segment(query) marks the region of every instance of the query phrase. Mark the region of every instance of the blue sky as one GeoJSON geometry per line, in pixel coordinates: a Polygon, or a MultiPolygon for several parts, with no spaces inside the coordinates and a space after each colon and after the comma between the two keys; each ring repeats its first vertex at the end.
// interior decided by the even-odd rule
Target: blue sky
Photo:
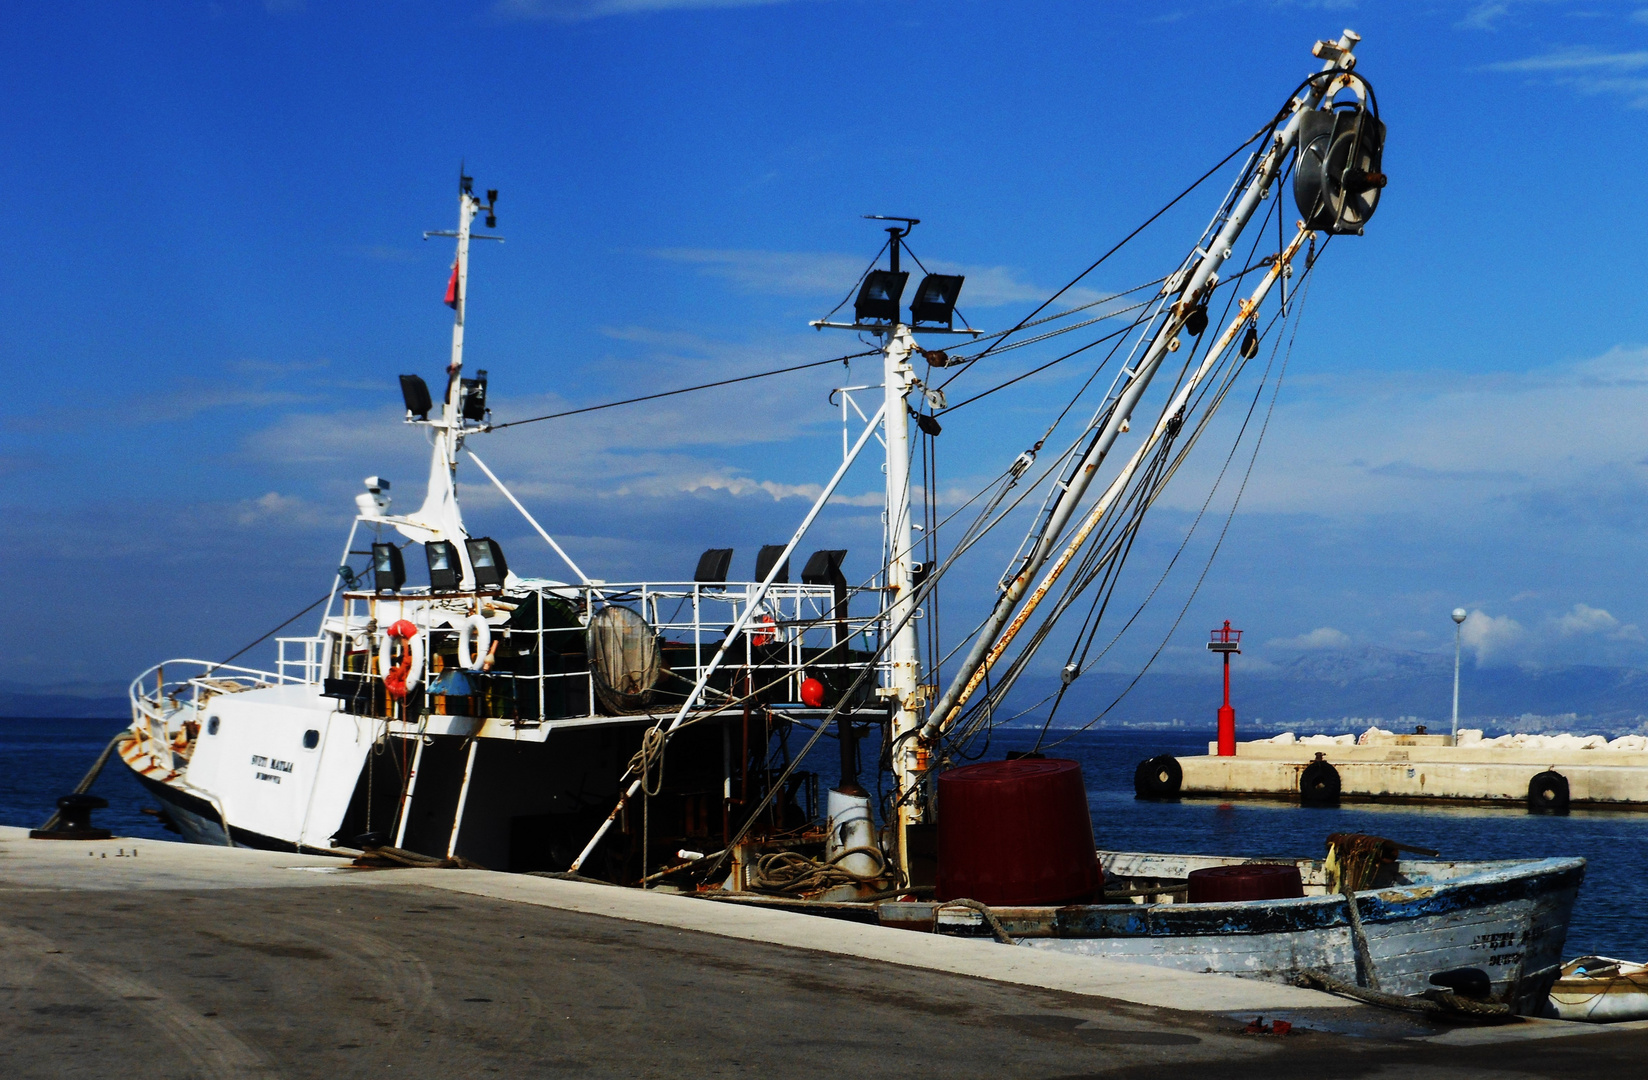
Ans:
{"type": "MultiPolygon", "coordinates": [[[[1205,629],[1229,616],[1262,645],[1249,662],[1362,643],[1445,648],[1456,603],[1472,609],[1468,641],[1481,664],[1586,661],[1647,665],[1648,329],[1638,287],[1648,74],[1648,5],[1559,2],[1059,4],[509,0],[499,4],[222,2],[11,6],[4,27],[6,281],[0,293],[0,341],[12,385],[0,410],[0,502],[15,613],[0,630],[8,683],[108,682],[168,655],[221,656],[325,590],[362,476],[383,473],[410,502],[423,469],[423,443],[399,423],[395,375],[440,370],[450,329],[441,296],[451,249],[420,232],[452,226],[458,161],[499,197],[501,244],[475,252],[468,360],[490,370],[498,420],[852,351],[857,342],[805,328],[839,299],[881,240],[864,212],[917,215],[916,254],[969,275],[961,306],[977,326],[1008,326],[1265,122],[1313,62],[1309,43],[1354,26],[1389,129],[1386,198],[1366,237],[1338,241],[1321,263],[1270,431],[1218,559],[1159,663],[1195,670],[1205,629]]],[[[832,370],[487,436],[475,447],[596,576],[684,576],[703,547],[737,546],[736,571],[789,529],[839,453],[840,423],[824,397],[845,373],[832,370]]],[[[966,491],[1021,451],[1091,370],[1065,365],[947,419],[940,492],[966,491]]],[[[1083,284],[1097,294],[1165,274],[1195,238],[1219,194],[1211,183],[1083,284]]],[[[1176,482],[1135,556],[1148,584],[1200,504],[1218,460],[1206,453],[1176,482]]],[[[842,545],[868,574],[879,474],[860,471],[813,546],[842,545]]],[[[521,570],[554,573],[553,557],[489,490],[466,487],[472,528],[499,536],[521,570]]],[[[1116,649],[1113,666],[1137,665],[1160,643],[1218,531],[1204,523],[1166,590],[1174,601],[1116,649]]],[[[966,376],[976,389],[1054,356],[1052,345],[1003,354],[966,376]]],[[[960,577],[951,610],[963,614],[997,570],[984,561],[960,577]]]]}

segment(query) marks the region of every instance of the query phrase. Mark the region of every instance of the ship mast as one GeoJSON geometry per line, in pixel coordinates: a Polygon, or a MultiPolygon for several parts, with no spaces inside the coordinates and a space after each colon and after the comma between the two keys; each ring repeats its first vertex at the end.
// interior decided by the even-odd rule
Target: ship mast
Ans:
{"type": "MultiPolygon", "coordinates": [[[[904,321],[899,304],[905,278],[900,262],[904,240],[920,219],[865,215],[871,219],[903,223],[888,227],[889,270],[870,272],[852,324],[812,321],[814,327],[874,332],[881,340],[884,400],[882,415],[886,486],[884,517],[886,561],[883,585],[887,598],[883,615],[893,635],[887,643],[888,681],[876,693],[889,701],[892,722],[893,768],[899,793],[912,793],[927,769],[927,750],[913,736],[921,729],[924,692],[915,617],[914,526],[911,511],[910,395],[923,389],[910,361],[917,348],[915,333],[978,334],[977,330],[918,325],[913,309],[910,322],[904,321]],[[871,292],[884,307],[887,321],[865,323],[864,300],[871,292]],[[878,290],[876,278],[882,275],[889,287],[878,290]]],[[[925,821],[923,800],[902,796],[897,802],[898,863],[908,881],[907,827],[925,821]]],[[[952,309],[962,279],[955,277],[945,302],[945,311],[952,309]]],[[[917,298],[922,299],[927,284],[925,280],[917,298]]]]}
{"type": "Polygon", "coordinates": [[[412,516],[417,526],[433,526],[447,539],[452,539],[462,568],[463,588],[472,588],[475,580],[466,546],[462,542],[464,534],[456,496],[456,476],[458,457],[466,432],[464,411],[466,382],[462,375],[470,239],[503,240],[497,236],[473,234],[472,225],[475,217],[484,211],[488,228],[496,227],[495,205],[497,190],[488,190],[485,204],[473,191],[473,179],[460,168],[458,225],[456,231],[426,231],[423,238],[446,237],[456,240],[456,253],[446,301],[454,310],[451,356],[447,369],[448,380],[438,421],[426,422],[435,432],[428,487],[423,507],[412,516]]]}

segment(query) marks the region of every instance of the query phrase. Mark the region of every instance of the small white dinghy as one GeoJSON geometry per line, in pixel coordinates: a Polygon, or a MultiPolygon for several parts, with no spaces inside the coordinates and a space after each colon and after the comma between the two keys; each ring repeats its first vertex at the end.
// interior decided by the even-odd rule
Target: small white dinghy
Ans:
{"type": "Polygon", "coordinates": [[[1548,999],[1555,1016],[1564,1020],[1603,1023],[1648,1019],[1648,965],[1599,956],[1585,956],[1565,963],[1548,999]]]}

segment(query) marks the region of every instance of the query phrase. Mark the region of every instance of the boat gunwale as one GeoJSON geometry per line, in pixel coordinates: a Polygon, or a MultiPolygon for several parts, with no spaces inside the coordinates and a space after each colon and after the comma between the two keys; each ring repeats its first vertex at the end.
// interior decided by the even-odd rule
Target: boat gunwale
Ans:
{"type": "MultiPolygon", "coordinates": [[[[991,911],[1011,935],[1069,938],[1126,937],[1177,937],[1238,934],[1255,935],[1338,929],[1351,925],[1345,895],[1337,893],[1296,898],[1198,903],[1027,905],[990,906],[991,911]]],[[[1479,909],[1580,887],[1587,861],[1579,856],[1532,859],[1492,860],[1468,873],[1441,881],[1395,884],[1354,893],[1361,922],[1384,925],[1446,915],[1460,910],[1479,909]]],[[[930,909],[935,917],[945,902],[936,900],[879,905],[889,916],[902,911],[913,917],[917,908],[930,909]]],[[[1248,860],[1230,859],[1225,864],[1239,864],[1248,860]]],[[[1219,859],[1211,856],[1187,856],[1191,858],[1219,859]]],[[[1164,858],[1186,858],[1178,855],[1160,855],[1164,858]]],[[[1145,855],[1150,853],[1099,853],[1145,855]]]]}

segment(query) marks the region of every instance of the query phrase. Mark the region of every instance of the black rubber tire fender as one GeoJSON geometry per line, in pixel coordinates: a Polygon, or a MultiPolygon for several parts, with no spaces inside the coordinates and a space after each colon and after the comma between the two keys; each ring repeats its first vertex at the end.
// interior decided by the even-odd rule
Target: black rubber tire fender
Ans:
{"type": "Polygon", "coordinates": [[[1529,782],[1527,796],[1527,806],[1530,813],[1566,814],[1570,807],[1570,786],[1566,777],[1554,770],[1546,770],[1534,775],[1529,782]]]}
{"type": "Polygon", "coordinates": [[[1342,784],[1340,775],[1335,766],[1324,760],[1315,760],[1305,766],[1299,776],[1299,793],[1302,804],[1316,806],[1336,804],[1340,797],[1342,784]]]}
{"type": "Polygon", "coordinates": [[[1151,800],[1174,800],[1180,797],[1183,780],[1182,767],[1175,757],[1168,755],[1159,755],[1140,762],[1135,771],[1134,782],[1136,799],[1151,800]]]}

